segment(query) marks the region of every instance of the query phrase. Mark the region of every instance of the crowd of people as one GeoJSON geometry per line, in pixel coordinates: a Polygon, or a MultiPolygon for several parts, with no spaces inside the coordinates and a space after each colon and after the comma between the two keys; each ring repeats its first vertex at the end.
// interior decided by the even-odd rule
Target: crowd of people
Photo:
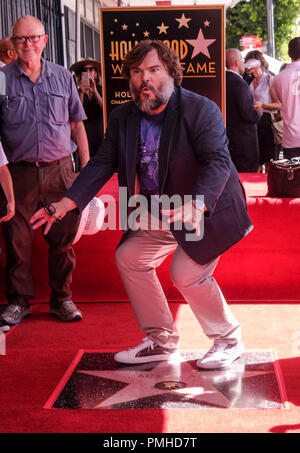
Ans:
{"type": "Polygon", "coordinates": [[[231,156],[239,172],[257,172],[267,169],[271,159],[276,160],[279,156],[279,151],[282,150],[284,158],[289,159],[300,155],[300,130],[299,117],[300,101],[299,97],[300,37],[291,40],[289,44],[289,55],[292,61],[290,64],[284,64],[276,77],[269,72],[267,63],[261,51],[257,50],[249,51],[244,60],[238,49],[226,49],[226,90],[227,134],[231,156]],[[278,147],[274,135],[272,123],[282,117],[283,126],[282,146],[278,147]]]}
{"type": "MultiPolygon", "coordinates": [[[[190,306],[204,332],[214,345],[197,363],[197,367],[212,369],[228,366],[243,353],[241,326],[230,310],[213,274],[221,255],[246,236],[253,227],[247,212],[245,196],[237,172],[255,172],[276,154],[271,142],[271,112],[281,111],[284,124],[283,149],[286,156],[300,154],[299,125],[299,90],[300,52],[300,37],[291,41],[289,47],[292,63],[274,78],[267,72],[267,64],[259,54],[247,55],[245,63],[238,49],[228,49],[226,53],[227,124],[226,130],[220,110],[215,103],[182,87],[182,68],[177,54],[161,41],[146,40],[134,47],[127,55],[123,63],[123,75],[128,79],[132,100],[119,106],[111,113],[104,140],[100,64],[89,57],[71,66],[71,71],[43,59],[42,54],[48,39],[43,23],[31,16],[24,16],[16,21],[7,51],[13,60],[1,69],[7,82],[0,109],[1,137],[4,153],[0,150],[0,178],[7,200],[6,215],[2,218],[7,257],[6,276],[8,305],[0,316],[2,332],[31,314],[30,301],[35,296],[31,272],[31,253],[34,231],[41,226],[49,248],[50,313],[65,322],[81,320],[83,316],[72,300],[71,283],[75,260],[72,244],[78,227],[81,212],[116,171],[120,187],[127,187],[128,200],[138,192],[147,200],[158,199],[159,210],[154,213],[146,207],[146,217],[150,226],[154,215],[160,228],[126,229],[116,252],[117,267],[140,327],[146,336],[140,345],[114,355],[117,362],[132,364],[179,358],[179,335],[155,270],[169,254],[174,253],[170,271],[173,282],[190,306]],[[176,194],[186,203],[172,209],[162,203],[161,195],[171,197],[176,194]],[[74,154],[78,160],[78,166],[74,169],[74,154]]],[[[127,200],[126,212],[131,211],[127,200]]]]}

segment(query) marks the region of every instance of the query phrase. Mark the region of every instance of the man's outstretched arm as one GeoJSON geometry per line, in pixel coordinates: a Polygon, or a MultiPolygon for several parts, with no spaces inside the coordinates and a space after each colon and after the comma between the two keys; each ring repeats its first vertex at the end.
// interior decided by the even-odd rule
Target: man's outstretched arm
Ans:
{"type": "Polygon", "coordinates": [[[53,223],[58,222],[70,211],[77,207],[76,203],[72,200],[66,197],[64,197],[57,202],[48,205],[38,210],[32,217],[30,221],[34,230],[38,228],[44,224],[47,224],[44,231],[45,236],[49,231],[53,223]]]}

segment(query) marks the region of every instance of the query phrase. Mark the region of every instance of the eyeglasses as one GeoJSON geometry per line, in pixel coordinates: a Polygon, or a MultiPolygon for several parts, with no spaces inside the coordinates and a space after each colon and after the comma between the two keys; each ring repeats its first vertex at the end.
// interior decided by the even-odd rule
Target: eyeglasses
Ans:
{"type": "Polygon", "coordinates": [[[85,67],[84,70],[87,71],[91,72],[92,71],[96,71],[96,68],[94,67],[85,67]]]}
{"type": "Polygon", "coordinates": [[[31,43],[35,43],[39,42],[41,37],[46,35],[44,34],[40,35],[26,36],[20,36],[12,37],[11,39],[17,44],[25,44],[27,40],[31,43]]]}

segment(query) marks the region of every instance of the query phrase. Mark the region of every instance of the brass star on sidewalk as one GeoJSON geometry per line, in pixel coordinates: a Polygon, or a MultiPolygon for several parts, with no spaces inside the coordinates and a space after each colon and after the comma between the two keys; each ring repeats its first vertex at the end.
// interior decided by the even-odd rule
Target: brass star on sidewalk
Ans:
{"type": "Polygon", "coordinates": [[[162,24],[159,26],[156,27],[159,29],[159,34],[165,33],[166,34],[167,34],[167,30],[169,27],[170,26],[166,26],[163,21],[162,24]]]}
{"type": "Polygon", "coordinates": [[[178,28],[179,30],[182,26],[183,27],[189,28],[188,22],[192,19],[190,18],[186,18],[184,13],[183,12],[181,18],[176,18],[175,20],[180,23],[179,24],[178,28]]]}
{"type": "Polygon", "coordinates": [[[201,28],[200,27],[197,39],[192,39],[186,40],[188,43],[194,47],[193,53],[191,58],[193,59],[195,57],[200,53],[202,53],[209,58],[211,58],[209,53],[208,48],[212,43],[216,41],[216,39],[205,39],[201,28]]]}

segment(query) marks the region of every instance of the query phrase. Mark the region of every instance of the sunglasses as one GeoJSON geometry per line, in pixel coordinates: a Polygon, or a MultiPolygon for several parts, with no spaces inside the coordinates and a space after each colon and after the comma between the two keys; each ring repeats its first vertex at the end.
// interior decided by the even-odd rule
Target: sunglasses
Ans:
{"type": "Polygon", "coordinates": [[[96,71],[96,68],[94,67],[86,67],[85,66],[84,71],[90,71],[88,72],[95,71],[96,71]]]}

